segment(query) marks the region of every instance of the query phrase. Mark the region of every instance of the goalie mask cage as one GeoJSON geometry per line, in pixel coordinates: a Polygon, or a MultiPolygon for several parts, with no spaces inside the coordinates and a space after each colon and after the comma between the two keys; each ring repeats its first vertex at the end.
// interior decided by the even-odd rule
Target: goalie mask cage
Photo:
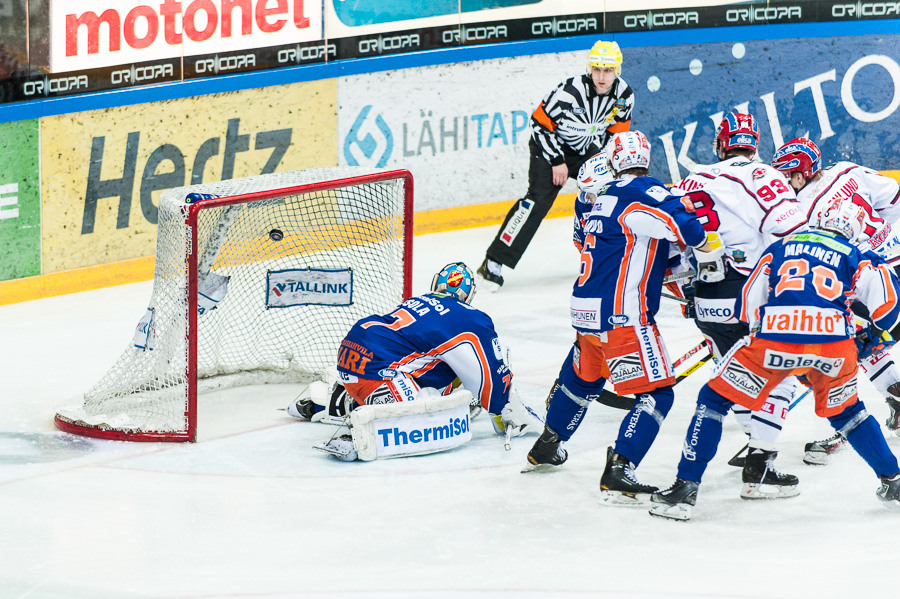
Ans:
{"type": "Polygon", "coordinates": [[[387,312],[411,294],[412,199],[413,183],[410,172],[338,167],[285,172],[168,190],[159,199],[157,247],[153,289],[148,311],[138,325],[133,341],[103,378],[76,403],[59,409],[54,420],[63,431],[100,438],[140,441],[196,441],[198,392],[252,384],[302,382],[326,378],[335,368],[340,342],[355,322],[366,315],[387,312]]]}

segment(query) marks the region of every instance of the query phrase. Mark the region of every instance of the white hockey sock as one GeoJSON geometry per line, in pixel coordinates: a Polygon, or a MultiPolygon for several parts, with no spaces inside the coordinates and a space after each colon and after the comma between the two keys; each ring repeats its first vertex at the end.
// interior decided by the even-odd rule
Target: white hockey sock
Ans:
{"type": "Polygon", "coordinates": [[[869,356],[860,361],[860,366],[866,375],[883,397],[893,397],[887,390],[890,385],[900,381],[900,373],[891,356],[889,351],[885,350],[883,352],[869,356]]]}
{"type": "Polygon", "coordinates": [[[759,449],[770,451],[774,451],[792,400],[796,393],[799,383],[795,377],[789,377],[773,389],[763,407],[759,410],[752,413],[750,423],[750,439],[749,444],[750,450],[759,449]]]}

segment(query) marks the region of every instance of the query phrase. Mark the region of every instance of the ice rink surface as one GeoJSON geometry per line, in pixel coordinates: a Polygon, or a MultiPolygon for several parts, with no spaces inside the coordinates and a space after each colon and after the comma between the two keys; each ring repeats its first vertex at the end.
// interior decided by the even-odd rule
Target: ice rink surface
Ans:
{"type": "MultiPolygon", "coordinates": [[[[520,474],[537,432],[514,440],[508,453],[484,416],[473,422],[474,440],[459,449],[436,455],[368,463],[341,463],[310,448],[331,436],[334,426],[295,421],[279,411],[298,394],[297,386],[253,386],[200,397],[199,444],[132,443],[92,440],[59,432],[51,422],[57,406],[92,386],[125,348],[149,300],[152,283],[142,283],[0,307],[0,599],[263,598],[395,599],[554,598],[664,599],[687,598],[867,598],[895,596],[900,514],[885,509],[875,497],[878,479],[851,449],[838,455],[829,467],[802,465],[803,443],[831,436],[827,422],[815,417],[809,400],[792,410],[780,444],[779,469],[800,476],[802,493],[793,499],[754,502],[739,499],[740,471],[725,464],[747,439],[729,417],[719,454],[707,472],[691,522],[679,523],[651,518],[644,509],[600,507],[597,500],[606,447],[612,443],[624,412],[595,404],[568,447],[570,459],[558,472],[520,474]]],[[[520,264],[498,293],[477,292],[473,305],[489,313],[512,350],[512,366],[521,396],[531,407],[540,408],[574,337],[568,321],[568,295],[579,268],[569,218],[547,220],[520,264]]],[[[638,473],[643,482],[667,487],[674,479],[681,444],[699,389],[710,371],[708,364],[676,388],[676,404],[638,473]]],[[[464,260],[475,270],[496,228],[489,227],[414,238],[414,293],[426,292],[433,272],[449,261],[464,260]]],[[[667,303],[661,313],[661,327],[673,359],[701,340],[698,331],[667,303]]],[[[867,381],[859,387],[870,412],[883,422],[888,408],[867,381]]],[[[900,453],[900,438],[888,438],[894,453],[900,453]]]]}

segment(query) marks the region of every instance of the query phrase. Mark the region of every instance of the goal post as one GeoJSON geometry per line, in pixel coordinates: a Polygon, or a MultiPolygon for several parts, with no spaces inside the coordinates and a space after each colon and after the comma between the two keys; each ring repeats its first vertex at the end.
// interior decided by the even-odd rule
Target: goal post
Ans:
{"type": "Polygon", "coordinates": [[[59,409],[54,420],[60,430],[100,438],[139,441],[196,441],[198,393],[250,384],[306,382],[328,379],[335,369],[339,344],[354,323],[367,314],[387,312],[411,294],[412,265],[413,178],[409,171],[331,167],[271,174],[166,190],[159,199],[157,247],[153,289],[148,308],[127,348],[102,379],[77,400],[59,409]]]}

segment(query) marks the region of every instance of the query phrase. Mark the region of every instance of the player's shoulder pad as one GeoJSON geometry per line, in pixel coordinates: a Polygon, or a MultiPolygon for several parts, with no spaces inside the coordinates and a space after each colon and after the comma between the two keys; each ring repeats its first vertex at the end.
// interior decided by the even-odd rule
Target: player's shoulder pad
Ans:
{"type": "Polygon", "coordinates": [[[667,187],[656,178],[648,176],[637,177],[631,181],[634,186],[644,192],[647,197],[660,203],[673,196],[667,187]]]}

